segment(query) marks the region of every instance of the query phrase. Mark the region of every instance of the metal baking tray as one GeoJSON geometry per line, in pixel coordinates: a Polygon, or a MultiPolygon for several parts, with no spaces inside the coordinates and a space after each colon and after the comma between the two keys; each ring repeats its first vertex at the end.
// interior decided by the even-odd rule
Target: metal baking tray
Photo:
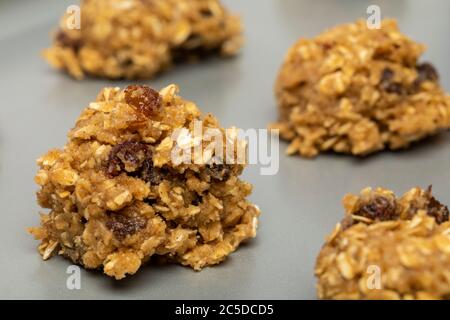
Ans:
{"type": "MultiPolygon", "coordinates": [[[[432,183],[435,195],[445,203],[450,204],[450,135],[445,133],[400,152],[384,152],[362,159],[342,155],[324,154],[313,160],[284,156],[285,142],[280,145],[280,169],[276,176],[261,176],[257,165],[248,166],[243,178],[255,185],[251,200],[262,209],[258,237],[241,248],[221,265],[198,272],[176,265],[159,266],[149,265],[141,269],[137,274],[122,281],[115,281],[97,272],[81,270],[81,289],[69,290],[65,284],[69,276],[66,272],[71,263],[58,256],[44,263],[36,251],[37,242],[25,232],[26,227],[38,224],[40,210],[34,197],[37,187],[33,181],[36,170],[35,159],[49,149],[64,146],[67,133],[84,107],[93,100],[103,86],[127,86],[125,81],[116,82],[94,79],[76,81],[50,68],[40,57],[40,50],[50,44],[49,33],[56,25],[61,15],[74,0],[0,1],[0,202],[3,206],[0,236],[0,298],[47,299],[132,299],[315,299],[314,262],[326,235],[343,215],[341,199],[346,192],[357,192],[367,186],[385,186],[401,194],[414,186],[426,187],[432,183]]],[[[368,5],[379,4],[383,17],[396,17],[403,32],[428,46],[425,59],[433,62],[439,70],[443,87],[450,90],[450,47],[448,43],[450,1],[399,0],[395,1],[329,0],[224,0],[225,4],[233,11],[241,15],[245,24],[246,44],[241,54],[233,59],[212,59],[197,65],[181,65],[156,79],[142,82],[157,88],[173,83],[179,84],[183,96],[196,102],[206,112],[214,113],[224,126],[235,126],[243,128],[264,128],[277,117],[273,88],[274,80],[286,51],[299,37],[312,37],[326,28],[365,16],[368,5]]]]}

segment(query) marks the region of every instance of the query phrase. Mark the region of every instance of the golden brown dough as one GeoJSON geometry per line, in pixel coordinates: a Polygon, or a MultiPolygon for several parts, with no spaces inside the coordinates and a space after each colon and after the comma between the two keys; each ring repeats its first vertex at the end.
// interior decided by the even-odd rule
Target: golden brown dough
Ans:
{"type": "Polygon", "coordinates": [[[276,92],[279,108],[279,121],[270,127],[280,130],[281,138],[290,141],[287,154],[299,154],[305,157],[313,157],[322,152],[331,151],[362,156],[388,148],[395,149],[408,147],[411,143],[450,127],[450,97],[446,96],[439,84],[437,70],[429,63],[422,63],[418,61],[424,50],[423,46],[411,40],[400,32],[395,21],[391,20],[382,21],[381,29],[368,30],[365,21],[361,20],[351,24],[341,25],[327,31],[312,39],[302,39],[289,50],[276,82],[276,92]]]}
{"type": "MultiPolygon", "coordinates": [[[[213,128],[224,131],[212,115],[202,116],[195,104],[185,100],[176,94],[178,89],[175,85],[171,85],[158,92],[147,86],[129,86],[124,90],[117,88],[105,88],[81,115],[69,135],[69,140],[63,149],[52,150],[38,160],[40,168],[35,179],[40,188],[38,195],[39,204],[51,212],[41,215],[41,226],[29,230],[40,242],[39,251],[45,260],[55,254],[60,254],[89,269],[102,269],[107,275],[120,279],[137,271],[143,263],[155,257],[189,266],[196,270],[219,263],[237,248],[242,241],[255,237],[259,209],[246,200],[252,189],[251,185],[238,179],[245,165],[210,163],[205,157],[202,163],[173,163],[171,152],[175,144],[172,134],[176,129],[184,128],[186,138],[192,137],[193,123],[198,120],[204,129],[213,128]]],[[[192,141],[183,140],[186,146],[191,146],[192,141]]],[[[204,145],[201,139],[200,146],[204,148],[210,145],[204,145]]]]}
{"type": "Polygon", "coordinates": [[[366,187],[359,196],[348,194],[344,199],[345,217],[328,237],[317,259],[315,273],[318,279],[317,288],[320,299],[450,299],[450,233],[449,210],[432,196],[431,189],[425,190],[414,188],[398,199],[391,191],[379,188],[375,190],[366,187]]]}
{"type": "Polygon", "coordinates": [[[61,21],[59,29],[56,33],[52,47],[44,51],[44,57],[54,68],[66,70],[71,76],[80,79],[87,75],[116,79],[123,78],[129,79],[144,78],[151,78],[177,61],[198,58],[214,53],[229,56],[236,54],[242,45],[242,33],[240,19],[230,14],[221,4],[219,0],[82,0],[81,5],[81,24],[79,30],[70,28],[66,21],[73,22],[73,15],[66,14],[61,21]]]}

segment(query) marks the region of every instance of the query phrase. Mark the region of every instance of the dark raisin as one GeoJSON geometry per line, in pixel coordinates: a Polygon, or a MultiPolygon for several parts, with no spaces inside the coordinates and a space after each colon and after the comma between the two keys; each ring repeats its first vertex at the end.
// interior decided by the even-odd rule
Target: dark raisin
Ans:
{"type": "Polygon", "coordinates": [[[156,168],[153,166],[153,162],[151,159],[147,159],[143,164],[142,168],[140,172],[139,177],[143,180],[150,183],[151,185],[155,185],[160,184],[167,174],[168,174],[166,170],[161,168],[156,168]]]}
{"type": "Polygon", "coordinates": [[[327,51],[333,48],[334,47],[334,43],[330,42],[324,42],[320,44],[320,45],[324,51],[327,51]]]}
{"type": "Polygon", "coordinates": [[[107,168],[107,172],[110,176],[114,177],[118,175],[123,171],[130,173],[135,172],[141,168],[144,162],[148,159],[149,155],[149,150],[147,145],[143,143],[132,141],[127,141],[113,147],[111,151],[109,156],[107,168]]]}
{"type": "Polygon", "coordinates": [[[64,47],[66,47],[70,48],[76,52],[78,52],[82,45],[82,43],[80,39],[74,39],[68,36],[63,30],[59,30],[56,34],[55,38],[57,43],[64,47]]]}
{"type": "Polygon", "coordinates": [[[147,198],[143,201],[147,204],[150,205],[150,206],[155,204],[157,203],[157,199],[151,198],[147,198]]]}
{"type": "Polygon", "coordinates": [[[427,81],[436,81],[439,79],[439,75],[437,71],[434,66],[430,63],[425,62],[416,66],[417,73],[417,77],[412,85],[416,88],[420,87],[421,83],[427,81]]]}
{"type": "Polygon", "coordinates": [[[204,17],[209,17],[213,16],[213,15],[212,11],[208,8],[202,8],[200,11],[201,16],[204,17]]]}
{"type": "Polygon", "coordinates": [[[192,201],[191,204],[195,206],[201,205],[200,204],[202,201],[202,197],[198,195],[196,195],[192,201]]]}
{"type": "Polygon", "coordinates": [[[437,223],[440,224],[445,222],[449,220],[450,219],[450,215],[448,207],[442,204],[431,194],[432,190],[432,187],[430,186],[427,191],[428,202],[427,209],[427,214],[430,216],[434,217],[437,223]]]}
{"type": "Polygon", "coordinates": [[[384,197],[378,196],[371,201],[367,204],[361,207],[355,214],[361,216],[374,220],[385,221],[389,220],[393,220],[397,218],[396,207],[395,203],[384,197]]]}
{"type": "Polygon", "coordinates": [[[385,87],[385,91],[389,93],[397,94],[399,95],[404,93],[405,89],[402,84],[397,82],[394,82],[385,87]]]}
{"type": "Polygon", "coordinates": [[[124,216],[119,213],[111,213],[111,217],[106,223],[106,227],[113,232],[118,239],[122,239],[129,235],[133,235],[140,230],[146,227],[147,221],[145,218],[139,216],[133,217],[124,216]]]}
{"type": "Polygon", "coordinates": [[[229,179],[231,173],[231,169],[229,165],[219,164],[214,164],[206,166],[205,170],[207,174],[211,176],[213,179],[221,181],[228,180],[228,177],[229,179]]]}
{"type": "Polygon", "coordinates": [[[129,57],[119,60],[119,62],[120,66],[126,68],[131,66],[132,64],[133,66],[133,59],[129,57]]]}
{"type": "Polygon", "coordinates": [[[394,73],[392,69],[385,67],[387,68],[384,68],[381,74],[380,79],[380,83],[382,84],[387,82],[391,82],[394,76],[394,73]]]}
{"type": "Polygon", "coordinates": [[[140,113],[147,117],[151,116],[158,112],[161,107],[162,103],[162,99],[158,92],[154,90],[148,86],[142,85],[129,85],[125,90],[125,101],[130,105],[136,109],[140,113]]]}
{"type": "Polygon", "coordinates": [[[115,177],[124,172],[129,176],[139,178],[153,185],[160,184],[164,178],[168,175],[167,169],[153,167],[152,152],[149,146],[143,143],[134,141],[127,141],[113,147],[110,153],[106,167],[107,174],[111,177],[115,177]]]}
{"type": "Polygon", "coordinates": [[[405,92],[405,89],[401,83],[393,81],[394,76],[394,72],[392,69],[388,68],[384,68],[381,74],[380,79],[379,85],[381,89],[389,93],[401,94],[405,92]]]}

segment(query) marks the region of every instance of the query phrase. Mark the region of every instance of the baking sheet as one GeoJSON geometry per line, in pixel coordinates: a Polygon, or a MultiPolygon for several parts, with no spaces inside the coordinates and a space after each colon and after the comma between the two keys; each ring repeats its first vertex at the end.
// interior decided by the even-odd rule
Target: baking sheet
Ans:
{"type": "MultiPolygon", "coordinates": [[[[53,70],[39,57],[39,51],[49,45],[49,34],[68,5],[77,2],[62,0],[0,1],[0,202],[2,206],[0,227],[0,298],[75,299],[128,299],[315,299],[314,261],[325,236],[342,216],[341,197],[348,192],[357,192],[365,186],[384,186],[401,193],[416,185],[424,187],[433,184],[434,194],[445,203],[450,204],[450,172],[448,168],[450,153],[450,134],[446,133],[401,152],[385,152],[363,159],[329,154],[310,160],[284,156],[285,143],[280,144],[280,172],[274,176],[261,176],[257,165],[249,166],[243,177],[255,186],[251,199],[262,209],[258,238],[242,247],[221,265],[198,272],[176,265],[143,267],[136,275],[118,283],[98,272],[81,271],[81,290],[68,290],[66,269],[72,263],[57,256],[44,263],[36,251],[37,242],[24,231],[26,227],[38,224],[40,210],[35,201],[36,186],[32,180],[36,171],[35,159],[50,148],[63,146],[68,132],[81,111],[104,86],[124,86],[128,83],[89,79],[79,82],[53,70]]],[[[327,0],[225,0],[228,7],[242,16],[246,27],[246,46],[239,57],[229,60],[212,59],[203,64],[180,66],[154,80],[142,82],[158,88],[173,82],[179,84],[184,97],[196,101],[203,111],[214,113],[226,127],[233,125],[243,128],[263,128],[276,117],[273,83],[285,52],[300,36],[311,37],[328,27],[366,16],[366,8],[373,3],[381,6],[382,15],[397,18],[402,30],[413,38],[429,45],[424,59],[434,62],[440,72],[443,86],[450,90],[450,47],[447,42],[450,23],[447,14],[450,9],[450,1],[399,0],[395,1],[327,0]]]]}

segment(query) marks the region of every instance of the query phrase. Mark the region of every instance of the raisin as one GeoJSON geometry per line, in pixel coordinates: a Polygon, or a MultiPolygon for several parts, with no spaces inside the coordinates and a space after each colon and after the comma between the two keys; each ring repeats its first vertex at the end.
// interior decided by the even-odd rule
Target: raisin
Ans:
{"type": "Polygon", "coordinates": [[[324,51],[328,51],[334,47],[334,43],[329,42],[325,42],[320,44],[322,48],[324,51]]]}
{"type": "Polygon", "coordinates": [[[211,176],[213,179],[221,181],[226,180],[230,177],[231,171],[231,169],[229,165],[219,164],[211,164],[213,165],[208,165],[205,170],[207,174],[211,176]]]}
{"type": "Polygon", "coordinates": [[[336,46],[336,42],[332,40],[326,39],[328,40],[319,41],[318,44],[323,51],[328,51],[332,49],[336,46]]]}
{"type": "Polygon", "coordinates": [[[68,36],[63,30],[59,30],[57,33],[55,38],[58,43],[64,47],[66,47],[70,48],[76,52],[78,52],[82,45],[82,41],[78,39],[74,39],[68,36]]]}
{"type": "Polygon", "coordinates": [[[428,202],[427,209],[427,214],[430,216],[434,217],[437,223],[440,224],[450,220],[450,215],[448,207],[441,204],[431,193],[432,189],[431,185],[427,191],[428,202]]]}
{"type": "Polygon", "coordinates": [[[129,66],[133,65],[133,59],[129,57],[127,57],[123,59],[118,59],[120,66],[124,68],[131,67],[129,66]]]}
{"type": "Polygon", "coordinates": [[[129,176],[139,178],[153,185],[161,184],[160,183],[169,173],[167,169],[157,168],[153,167],[152,152],[149,146],[143,143],[134,141],[127,141],[113,147],[110,153],[106,167],[107,175],[113,178],[124,172],[129,176]]]}
{"type": "Polygon", "coordinates": [[[195,206],[201,205],[200,204],[202,201],[202,197],[198,195],[196,195],[192,201],[191,204],[195,206]]]}
{"type": "Polygon", "coordinates": [[[136,233],[140,230],[146,227],[148,221],[144,218],[139,216],[131,217],[125,216],[118,213],[112,213],[110,219],[106,223],[106,227],[113,232],[118,239],[122,239],[129,235],[132,235],[136,233]]]}
{"type": "Polygon", "coordinates": [[[201,9],[200,10],[200,14],[201,16],[206,18],[209,17],[213,16],[213,12],[208,8],[203,8],[201,9]]]}
{"type": "Polygon", "coordinates": [[[141,179],[145,181],[150,183],[152,185],[156,185],[161,183],[164,178],[167,174],[167,172],[163,169],[159,168],[155,168],[151,159],[147,159],[143,164],[141,171],[139,175],[141,179]]]}
{"type": "Polygon", "coordinates": [[[157,203],[157,199],[151,198],[146,198],[144,201],[145,203],[151,206],[157,203]]]}
{"type": "Polygon", "coordinates": [[[384,68],[381,74],[380,81],[380,83],[384,83],[392,81],[393,77],[394,77],[394,73],[392,69],[385,67],[387,68],[384,68]]]}
{"type": "Polygon", "coordinates": [[[125,90],[125,101],[130,105],[136,109],[139,113],[147,117],[151,117],[153,115],[158,112],[162,105],[162,101],[161,97],[158,92],[154,90],[148,86],[142,85],[129,85],[125,90]]]}
{"type": "Polygon", "coordinates": [[[385,87],[385,91],[389,93],[397,94],[399,95],[404,93],[404,89],[401,83],[394,82],[385,87]]]}
{"type": "Polygon", "coordinates": [[[399,95],[404,93],[405,89],[401,83],[393,81],[394,76],[394,72],[393,70],[389,68],[385,68],[382,72],[380,78],[380,82],[379,84],[381,89],[389,93],[399,94],[399,95]]]}
{"type": "Polygon", "coordinates": [[[422,82],[429,81],[436,81],[439,79],[439,75],[437,71],[434,66],[430,63],[425,62],[416,66],[417,74],[418,74],[413,84],[416,88],[420,86],[422,82]]]}
{"type": "Polygon", "coordinates": [[[149,150],[147,145],[139,142],[131,141],[127,141],[113,147],[111,151],[109,156],[107,168],[107,172],[110,176],[114,177],[118,175],[123,171],[130,173],[135,172],[141,168],[143,164],[147,159],[149,155],[149,150]]]}
{"type": "Polygon", "coordinates": [[[367,204],[361,207],[355,214],[361,216],[374,220],[385,221],[389,220],[393,220],[397,218],[396,209],[395,203],[384,197],[378,196],[371,201],[367,204]]]}

